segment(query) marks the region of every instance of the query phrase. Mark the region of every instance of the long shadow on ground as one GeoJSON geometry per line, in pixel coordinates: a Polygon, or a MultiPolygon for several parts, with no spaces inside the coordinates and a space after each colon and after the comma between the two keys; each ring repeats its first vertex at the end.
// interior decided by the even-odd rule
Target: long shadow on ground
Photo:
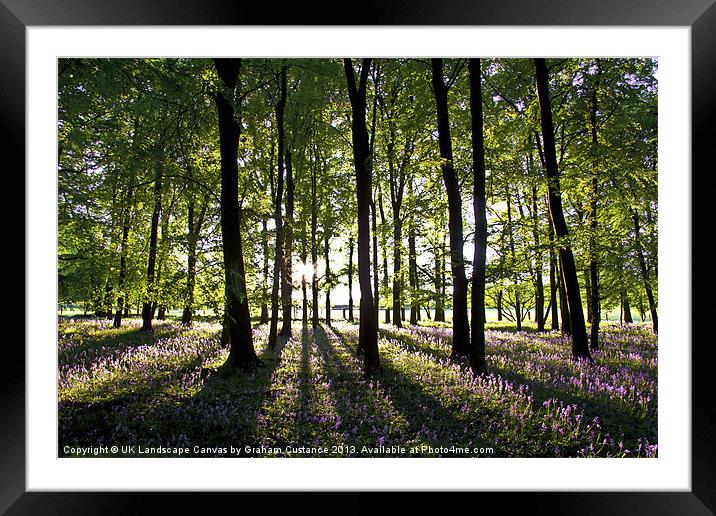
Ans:
{"type": "Polygon", "coordinates": [[[155,377],[143,378],[132,385],[117,385],[126,393],[109,399],[86,402],[61,401],[58,405],[59,413],[59,455],[65,456],[64,447],[93,445],[190,447],[190,456],[212,456],[221,454],[212,452],[193,452],[194,445],[211,448],[250,444],[255,434],[258,414],[265,400],[273,395],[270,388],[271,377],[280,360],[280,351],[264,350],[258,354],[263,366],[249,372],[237,372],[225,375],[216,373],[202,379],[202,360],[198,357],[182,362],[180,366],[155,377]]]}
{"type": "MultiPolygon", "coordinates": [[[[411,446],[429,445],[434,448],[441,446],[448,447],[453,446],[486,447],[491,445],[480,437],[480,425],[474,421],[468,421],[458,416],[458,407],[446,407],[436,398],[428,392],[417,382],[407,376],[390,360],[383,356],[381,362],[383,373],[379,381],[381,386],[389,398],[393,408],[408,423],[401,433],[386,440],[386,444],[401,444],[411,446]]],[[[339,338],[340,346],[346,351],[350,353],[353,341],[340,331],[333,327],[333,331],[339,338]]],[[[426,450],[412,456],[435,456],[426,450]]],[[[451,456],[466,455],[459,453],[451,456]]]]}

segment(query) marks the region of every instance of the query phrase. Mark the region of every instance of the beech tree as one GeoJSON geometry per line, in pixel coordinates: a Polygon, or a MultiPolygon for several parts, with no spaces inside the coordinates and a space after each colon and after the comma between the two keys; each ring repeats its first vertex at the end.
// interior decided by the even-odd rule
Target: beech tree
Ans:
{"type": "Polygon", "coordinates": [[[459,183],[454,168],[448,109],[448,92],[451,84],[445,85],[442,59],[432,59],[432,84],[436,102],[438,135],[442,173],[448,200],[450,253],[453,285],[453,325],[452,354],[453,358],[468,356],[469,352],[469,326],[467,314],[467,300],[468,286],[464,263],[463,248],[462,206],[459,183]]]}
{"type": "Polygon", "coordinates": [[[568,307],[572,342],[572,357],[591,359],[588,342],[575,261],[571,248],[565,241],[569,234],[563,211],[552,120],[552,110],[550,101],[548,69],[545,58],[536,58],[534,62],[542,128],[542,137],[548,183],[549,207],[551,219],[556,237],[563,241],[558,244],[561,276],[563,280],[568,307]]]}
{"type": "Polygon", "coordinates": [[[366,98],[367,82],[370,70],[371,59],[363,59],[358,83],[356,83],[352,60],[348,57],[343,61],[351,106],[351,121],[354,165],[356,176],[356,184],[358,232],[358,270],[361,293],[360,310],[359,348],[364,356],[364,374],[370,377],[381,370],[378,353],[377,332],[377,322],[372,291],[370,269],[370,223],[369,216],[370,208],[372,164],[370,158],[368,135],[366,124],[366,98]]]}
{"type": "Polygon", "coordinates": [[[238,179],[238,145],[241,129],[241,125],[237,119],[237,107],[240,107],[241,95],[237,93],[238,80],[242,63],[241,59],[215,59],[215,64],[219,79],[215,99],[218,116],[221,162],[221,229],[225,278],[226,320],[230,345],[230,351],[226,363],[229,368],[241,368],[245,369],[254,367],[260,362],[254,350],[247,291],[240,222],[241,216],[239,204],[238,179]]]}

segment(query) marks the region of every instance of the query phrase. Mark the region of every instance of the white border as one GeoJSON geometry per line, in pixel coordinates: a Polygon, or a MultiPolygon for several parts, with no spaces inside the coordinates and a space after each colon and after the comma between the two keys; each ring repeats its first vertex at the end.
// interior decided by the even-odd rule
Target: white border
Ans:
{"type": "Polygon", "coordinates": [[[263,28],[211,27],[193,28],[109,27],[105,28],[27,27],[27,261],[27,324],[27,490],[214,490],[337,489],[592,490],[690,490],[690,423],[691,419],[690,374],[691,351],[690,318],[690,126],[690,28],[533,27],[377,28],[263,28]],[[659,258],[660,262],[659,411],[659,458],[651,460],[615,459],[305,459],[56,459],[56,199],[56,58],[70,56],[243,56],[486,56],[654,56],[659,58],[659,258]]]}

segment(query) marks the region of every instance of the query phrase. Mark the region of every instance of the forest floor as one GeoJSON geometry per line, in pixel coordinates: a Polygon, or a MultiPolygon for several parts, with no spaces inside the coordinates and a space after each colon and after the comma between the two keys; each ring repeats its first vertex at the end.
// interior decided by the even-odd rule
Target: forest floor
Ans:
{"type": "Polygon", "coordinates": [[[220,324],[200,322],[187,329],[175,321],[155,321],[154,333],[139,334],[140,320],[127,318],[120,329],[111,329],[111,320],[60,318],[58,333],[59,456],[86,456],[88,447],[106,446],[101,456],[182,456],[231,457],[242,456],[365,457],[453,456],[494,457],[652,457],[657,455],[657,344],[655,335],[643,325],[604,326],[594,365],[571,361],[568,341],[557,333],[516,332],[504,326],[486,330],[488,376],[474,377],[465,364],[449,361],[451,328],[437,327],[381,328],[379,344],[383,374],[372,380],[363,379],[361,358],[355,354],[359,326],[341,320],[315,329],[294,321],[294,336],[274,351],[266,350],[267,326],[254,329],[254,345],[264,365],[253,372],[228,375],[201,373],[221,366],[229,351],[220,345],[220,324]]]}

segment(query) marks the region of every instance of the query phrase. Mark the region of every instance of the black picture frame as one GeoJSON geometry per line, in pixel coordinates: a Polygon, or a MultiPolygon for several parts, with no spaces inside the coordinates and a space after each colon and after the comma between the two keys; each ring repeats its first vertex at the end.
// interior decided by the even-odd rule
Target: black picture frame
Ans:
{"type": "MultiPolygon", "coordinates": [[[[296,2],[279,8],[268,2],[245,3],[228,0],[179,1],[105,0],[0,0],[0,145],[5,181],[14,175],[20,186],[14,190],[25,192],[24,161],[25,136],[25,30],[28,26],[127,25],[278,25],[290,24],[325,25],[416,25],[536,25],[691,26],[692,35],[691,60],[692,83],[692,171],[701,165],[713,169],[711,152],[714,142],[714,85],[716,81],[716,7],[713,0],[682,0],[676,3],[662,0],[560,0],[446,1],[422,0],[408,3],[397,0],[369,0],[340,6],[323,0],[312,5],[296,2]],[[8,157],[19,158],[10,167],[8,157]]],[[[714,421],[713,401],[716,397],[711,371],[710,340],[692,347],[692,490],[688,492],[588,492],[472,493],[465,496],[480,497],[479,506],[528,510],[532,513],[567,514],[712,514],[716,512],[714,421]]],[[[157,511],[152,506],[159,502],[162,513],[191,509],[185,493],[108,493],[26,492],[25,441],[25,350],[6,337],[3,341],[3,364],[0,384],[0,512],[10,514],[133,514],[157,511]]],[[[346,511],[372,512],[376,502],[366,500],[377,494],[353,493],[340,502],[346,511]]],[[[247,508],[261,501],[262,493],[210,494],[213,505],[241,497],[241,505],[247,508]]],[[[272,495],[269,503],[278,510],[277,503],[301,504],[308,493],[292,493],[280,496],[272,495]]],[[[411,500],[424,505],[434,499],[429,493],[411,494],[411,500]]],[[[692,338],[690,320],[682,343],[671,343],[688,349],[692,338]]],[[[16,243],[24,240],[25,225],[15,221],[16,243]]],[[[693,180],[695,174],[685,169],[684,178],[693,180]]],[[[31,314],[31,307],[26,307],[25,318],[31,314]]]]}

